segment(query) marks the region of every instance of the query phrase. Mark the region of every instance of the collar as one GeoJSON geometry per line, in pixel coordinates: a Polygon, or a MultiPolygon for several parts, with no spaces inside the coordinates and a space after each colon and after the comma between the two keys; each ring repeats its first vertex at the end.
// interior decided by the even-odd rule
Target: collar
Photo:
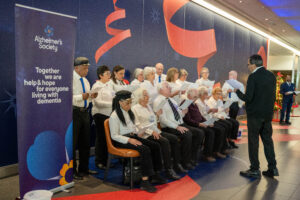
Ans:
{"type": "Polygon", "coordinates": [[[74,78],[79,80],[80,78],[84,78],[82,77],[74,70],[73,73],[74,78]]]}
{"type": "Polygon", "coordinates": [[[263,67],[264,66],[259,66],[261,67],[256,67],[258,68],[254,69],[252,73],[254,73],[259,69],[263,67]]]}

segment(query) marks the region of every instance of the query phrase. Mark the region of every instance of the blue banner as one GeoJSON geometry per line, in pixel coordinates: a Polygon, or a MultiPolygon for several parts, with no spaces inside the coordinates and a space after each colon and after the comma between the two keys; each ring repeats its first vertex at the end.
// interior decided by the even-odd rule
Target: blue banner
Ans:
{"type": "Polygon", "coordinates": [[[76,31],[76,17],[61,14],[16,4],[15,11],[15,34],[16,68],[16,88],[17,110],[18,148],[20,187],[21,199],[27,191],[41,189],[52,190],[61,186],[67,185],[72,182],[73,157],[72,152],[72,77],[76,31]]]}

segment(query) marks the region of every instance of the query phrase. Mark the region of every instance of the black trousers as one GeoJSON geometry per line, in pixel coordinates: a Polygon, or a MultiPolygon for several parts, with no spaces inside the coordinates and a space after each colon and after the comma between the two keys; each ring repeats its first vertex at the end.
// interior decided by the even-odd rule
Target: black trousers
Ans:
{"type": "Polygon", "coordinates": [[[229,148],[229,145],[227,141],[228,136],[231,134],[232,129],[232,125],[230,123],[229,125],[226,123],[222,122],[222,120],[217,120],[219,121],[214,122],[214,128],[218,128],[216,129],[221,130],[224,132],[223,145],[221,149],[221,153],[222,152],[228,148],[229,148]]]}
{"type": "Polygon", "coordinates": [[[81,111],[78,109],[74,109],[73,107],[73,160],[74,160],[73,164],[73,168],[77,173],[76,152],[77,147],[79,151],[79,161],[78,172],[87,172],[89,169],[89,165],[90,145],[90,117],[88,111],[81,111]]]}
{"type": "Polygon", "coordinates": [[[248,134],[248,147],[249,157],[251,165],[250,168],[256,170],[260,169],[260,165],[258,157],[259,149],[259,135],[261,138],[264,146],[264,150],[265,156],[268,162],[268,169],[272,169],[271,170],[276,168],[276,162],[275,157],[274,146],[272,138],[272,132],[273,132],[272,128],[271,121],[266,120],[259,118],[249,118],[248,116],[247,120],[248,134]]]}
{"type": "Polygon", "coordinates": [[[161,171],[162,169],[162,161],[160,145],[158,142],[154,142],[150,140],[141,138],[135,135],[128,135],[128,137],[133,138],[138,140],[143,144],[136,146],[129,143],[124,144],[115,141],[113,142],[116,147],[123,148],[127,148],[137,150],[140,154],[140,162],[142,174],[142,176],[152,176],[154,173],[154,171],[161,171]]]}
{"type": "Polygon", "coordinates": [[[229,119],[220,119],[216,122],[215,123],[224,126],[222,127],[226,127],[227,137],[229,139],[237,139],[239,127],[239,122],[236,120],[231,118],[229,119]]]}
{"type": "Polygon", "coordinates": [[[238,102],[233,102],[230,107],[229,110],[229,114],[230,118],[236,119],[240,108],[239,107],[238,102]]]}
{"type": "Polygon", "coordinates": [[[212,156],[213,154],[213,152],[221,152],[221,150],[224,144],[225,132],[225,131],[220,128],[216,127],[208,127],[206,128],[202,127],[198,127],[205,132],[204,149],[204,155],[207,156],[212,156]]]}
{"type": "Polygon", "coordinates": [[[110,117],[105,115],[98,113],[93,116],[96,126],[96,130],[95,149],[95,164],[102,164],[105,166],[106,166],[108,154],[107,150],[107,146],[105,133],[104,126],[104,121],[110,117]]]}
{"type": "Polygon", "coordinates": [[[194,127],[184,124],[179,125],[185,127],[190,130],[182,134],[178,130],[171,128],[163,128],[162,130],[169,133],[173,134],[179,137],[181,141],[181,162],[183,165],[191,162],[191,160],[196,160],[197,158],[197,154],[201,144],[202,144],[205,135],[204,131],[194,127]]]}
{"type": "Polygon", "coordinates": [[[170,144],[167,138],[166,138],[161,135],[162,136],[158,139],[156,139],[152,136],[148,137],[147,139],[148,139],[154,142],[159,143],[161,149],[162,159],[163,157],[163,162],[165,169],[170,169],[172,168],[171,163],[171,153],[170,144]]]}
{"type": "MultiPolygon", "coordinates": [[[[181,156],[180,149],[179,138],[174,134],[163,131],[161,134],[164,137],[168,140],[171,148],[171,153],[173,160],[173,164],[176,165],[180,163],[181,161],[181,156]]],[[[168,169],[169,169],[166,165],[165,163],[165,168],[168,169]]]]}

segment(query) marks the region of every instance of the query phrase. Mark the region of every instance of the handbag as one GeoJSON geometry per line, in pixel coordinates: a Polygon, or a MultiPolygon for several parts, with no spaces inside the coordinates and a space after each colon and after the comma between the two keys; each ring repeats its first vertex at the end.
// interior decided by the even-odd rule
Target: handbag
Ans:
{"type": "MultiPolygon", "coordinates": [[[[136,158],[138,159],[134,159],[133,164],[132,175],[133,183],[140,183],[142,177],[140,164],[139,164],[138,160],[140,159],[136,158]]],[[[126,184],[130,184],[130,163],[127,159],[127,161],[124,165],[123,172],[123,183],[126,184]]]]}

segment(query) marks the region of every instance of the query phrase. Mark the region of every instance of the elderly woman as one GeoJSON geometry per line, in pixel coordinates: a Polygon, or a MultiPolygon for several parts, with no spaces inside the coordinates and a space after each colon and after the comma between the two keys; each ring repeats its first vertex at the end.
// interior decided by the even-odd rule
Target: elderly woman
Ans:
{"type": "Polygon", "coordinates": [[[181,86],[185,83],[188,75],[188,72],[184,69],[180,69],[179,72],[179,77],[176,81],[177,84],[181,86]]]}
{"type": "Polygon", "coordinates": [[[155,72],[156,72],[154,67],[146,66],[143,71],[144,81],[145,82],[141,83],[140,87],[146,89],[148,93],[150,99],[149,100],[149,104],[152,106],[154,100],[158,95],[158,93],[155,81],[155,72]]]}
{"type": "Polygon", "coordinates": [[[205,159],[209,162],[214,162],[216,161],[214,157],[212,156],[215,156],[219,158],[225,158],[226,156],[221,153],[221,150],[224,144],[225,134],[225,130],[214,127],[213,122],[210,122],[205,119],[202,115],[198,107],[195,102],[199,97],[198,90],[194,88],[192,88],[187,91],[187,96],[189,100],[193,101],[193,103],[188,107],[188,111],[184,117],[184,122],[191,126],[196,127],[204,131],[205,132],[204,153],[205,159]]]}
{"type": "Polygon", "coordinates": [[[177,68],[171,67],[173,68],[168,69],[167,74],[166,80],[171,88],[171,97],[175,100],[178,105],[182,102],[181,95],[182,92],[180,91],[181,87],[182,86],[176,83],[176,82],[178,78],[179,73],[177,68]]]}
{"type": "Polygon", "coordinates": [[[101,169],[105,169],[106,164],[107,160],[107,149],[104,128],[104,122],[110,115],[112,111],[112,101],[114,97],[114,93],[111,89],[108,83],[110,79],[111,74],[109,68],[104,65],[97,68],[97,75],[99,79],[93,84],[92,89],[100,88],[97,98],[93,99],[92,115],[94,120],[96,124],[96,130],[95,153],[95,164],[97,168],[101,169]]]}
{"type": "Polygon", "coordinates": [[[211,128],[216,131],[223,132],[225,132],[221,134],[224,134],[222,146],[221,151],[222,154],[228,154],[229,152],[227,142],[227,137],[231,132],[232,129],[230,125],[229,128],[226,124],[224,125],[218,118],[214,118],[213,115],[215,113],[219,110],[215,108],[209,108],[209,107],[206,102],[207,102],[208,96],[208,90],[206,87],[202,86],[198,89],[199,96],[198,100],[195,102],[198,107],[201,114],[207,121],[211,121],[213,124],[213,126],[211,128]]]}
{"type": "Polygon", "coordinates": [[[136,68],[133,74],[134,78],[134,80],[129,84],[132,85],[137,85],[139,86],[144,80],[143,73],[143,69],[139,68],[136,68]]]}
{"type": "Polygon", "coordinates": [[[149,177],[151,177],[153,182],[160,183],[166,183],[166,179],[162,178],[158,172],[163,169],[162,162],[161,151],[159,143],[153,142],[153,141],[142,138],[143,133],[138,134],[138,130],[135,124],[135,117],[131,109],[131,105],[132,101],[131,96],[131,92],[123,90],[117,92],[113,100],[113,111],[109,119],[109,124],[111,136],[113,143],[116,147],[132,149],[137,150],[140,154],[140,161],[142,177],[142,180],[140,184],[140,188],[148,192],[155,192],[156,188],[151,185],[149,181],[149,177]]]}
{"type": "Polygon", "coordinates": [[[122,90],[124,90],[133,91],[139,87],[138,85],[126,85],[123,80],[125,75],[125,68],[119,65],[118,65],[113,68],[111,80],[109,82],[110,88],[112,88],[112,90],[116,92],[122,90]]]}
{"type": "Polygon", "coordinates": [[[229,135],[227,135],[227,137],[229,144],[232,148],[238,148],[234,142],[235,139],[237,139],[238,132],[239,126],[239,122],[236,120],[228,116],[229,108],[227,108],[225,109],[223,104],[222,97],[222,89],[218,87],[216,88],[214,88],[212,92],[212,95],[207,102],[207,105],[211,108],[219,109],[217,110],[219,111],[215,113],[212,115],[216,118],[220,119],[220,122],[227,125],[228,126],[232,127],[229,135]]]}
{"type": "Polygon", "coordinates": [[[201,76],[202,77],[195,82],[200,86],[204,86],[207,87],[208,91],[208,94],[210,97],[213,89],[213,85],[211,84],[215,82],[211,81],[208,79],[209,75],[209,69],[205,67],[203,67],[200,73],[201,76]]]}
{"type": "MultiPolygon", "coordinates": [[[[133,92],[135,105],[131,108],[135,116],[135,120],[137,127],[141,128],[149,126],[141,137],[145,139],[151,140],[151,141],[159,143],[162,151],[164,166],[166,170],[166,174],[167,178],[171,179],[176,180],[180,178],[175,172],[172,168],[171,161],[171,157],[170,146],[169,142],[167,138],[171,139],[173,143],[174,141],[178,143],[177,137],[173,135],[165,132],[163,134],[159,128],[158,130],[156,116],[152,109],[148,104],[149,100],[149,96],[147,90],[142,88],[138,88],[134,93],[133,92]],[[168,138],[163,137],[165,136],[168,138]]],[[[159,115],[163,112],[160,110],[155,114],[159,115]]]]}

